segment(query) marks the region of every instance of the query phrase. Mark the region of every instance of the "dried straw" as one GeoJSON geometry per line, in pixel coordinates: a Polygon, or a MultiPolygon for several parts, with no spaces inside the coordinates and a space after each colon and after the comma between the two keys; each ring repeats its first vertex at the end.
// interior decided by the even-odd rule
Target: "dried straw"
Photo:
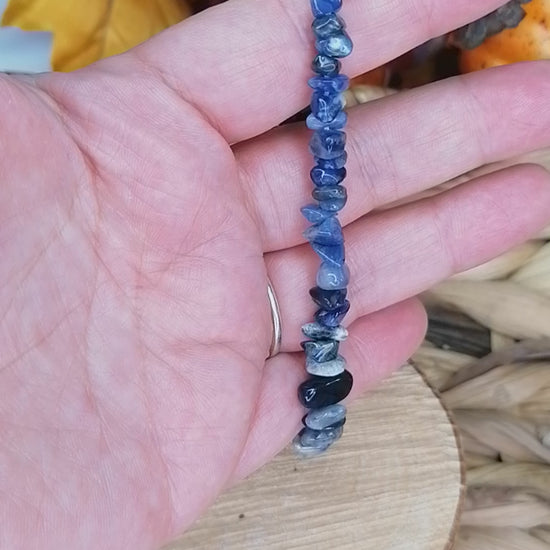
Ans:
{"type": "Polygon", "coordinates": [[[550,337],[550,299],[518,283],[510,281],[464,281],[448,280],[435,288],[428,294],[432,299],[443,305],[458,309],[489,328],[517,339],[550,337]]]}
{"type": "MultiPolygon", "coordinates": [[[[550,244],[534,239],[496,260],[462,274],[434,288],[426,297],[431,308],[444,307],[467,315],[490,330],[492,353],[480,359],[450,350],[424,346],[414,355],[413,362],[431,384],[441,392],[442,401],[451,412],[461,438],[467,472],[467,497],[454,550],[550,550],[550,244]]],[[[456,332],[449,331],[456,340],[456,332]]]]}
{"type": "Polygon", "coordinates": [[[510,278],[526,287],[535,290],[550,298],[550,244],[546,244],[545,246],[538,250],[536,254],[520,269],[510,278]]]}
{"type": "Polygon", "coordinates": [[[378,99],[397,93],[397,91],[390,88],[366,85],[357,85],[352,88],[344,92],[344,100],[346,108],[349,108],[378,99]]]}
{"type": "Polygon", "coordinates": [[[458,541],[454,550],[548,550],[548,546],[544,542],[527,532],[517,528],[485,527],[463,527],[460,531],[458,541]]]}

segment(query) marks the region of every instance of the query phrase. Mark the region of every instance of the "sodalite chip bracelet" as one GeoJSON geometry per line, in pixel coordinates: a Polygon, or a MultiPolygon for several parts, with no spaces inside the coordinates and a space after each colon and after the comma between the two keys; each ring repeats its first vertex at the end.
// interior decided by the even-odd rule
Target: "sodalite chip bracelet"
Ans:
{"type": "Polygon", "coordinates": [[[346,298],[349,273],[345,260],[344,238],[337,214],[347,202],[346,189],[341,184],[346,176],[346,134],[342,131],[348,119],[343,109],[343,93],[349,86],[349,77],[339,74],[341,64],[338,58],[346,57],[351,53],[353,45],[345,30],[345,22],[336,14],[342,6],[342,0],[310,0],[314,18],[312,27],[318,52],[312,63],[312,69],[316,75],[307,82],[312,89],[311,112],[306,121],[308,128],[314,131],[309,147],[316,163],[309,174],[314,186],[312,197],[318,202],[302,207],[301,212],[312,225],[303,233],[321,260],[316,279],[316,286],[310,290],[311,297],[318,307],[314,322],[303,325],[302,330],[308,340],[301,343],[306,359],[306,369],[310,377],[298,388],[298,399],[310,411],[303,418],[304,427],[293,441],[293,449],[300,457],[310,457],[320,454],[341,437],[346,419],[346,408],[340,403],[351,391],[353,379],[346,367],[346,360],[338,353],[340,342],[347,338],[347,330],[340,324],[351,306],[346,298]]]}

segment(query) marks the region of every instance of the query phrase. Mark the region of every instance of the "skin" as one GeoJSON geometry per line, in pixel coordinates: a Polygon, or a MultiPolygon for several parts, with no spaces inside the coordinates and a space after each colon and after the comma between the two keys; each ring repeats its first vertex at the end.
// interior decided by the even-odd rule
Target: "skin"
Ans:
{"type": "MultiPolygon", "coordinates": [[[[310,200],[308,132],[299,126],[273,127],[308,103],[307,81],[312,50],[307,2],[288,0],[234,0],[183,22],[129,53],[74,73],[0,78],[0,185],[0,388],[0,548],[154,549],[190,526],[223,490],[257,469],[291,441],[303,413],[294,393],[304,375],[299,328],[315,311],[307,293],[319,262],[300,236],[307,225],[298,208],[310,200]],[[266,288],[268,274],[280,301],[283,330],[282,354],[266,361],[272,331],[266,288]]],[[[447,276],[482,262],[525,240],[550,221],[549,175],[540,167],[506,160],[550,145],[549,65],[541,62],[485,71],[353,108],[348,133],[349,202],[342,214],[352,279],[349,296],[353,306],[346,320],[351,336],[342,347],[356,382],[350,401],[397,368],[417,348],[425,331],[425,313],[414,296],[447,276]],[[483,165],[501,160],[513,165],[420,201],[414,195],[483,165]]],[[[386,62],[412,47],[493,10],[499,1],[374,1],[367,11],[360,0],[348,0],[343,12],[357,47],[343,68],[351,77],[386,62]]]]}

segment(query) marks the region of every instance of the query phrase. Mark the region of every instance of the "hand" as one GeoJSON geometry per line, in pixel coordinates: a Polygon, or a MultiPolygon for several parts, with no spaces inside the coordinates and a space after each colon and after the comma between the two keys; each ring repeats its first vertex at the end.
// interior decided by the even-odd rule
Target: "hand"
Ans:
{"type": "MultiPolygon", "coordinates": [[[[0,431],[0,548],[152,549],[189,526],[225,488],[257,469],[286,445],[298,429],[303,412],[296,398],[296,388],[304,378],[300,325],[311,320],[314,309],[307,291],[313,284],[318,260],[300,235],[307,225],[298,209],[310,200],[308,136],[302,124],[273,128],[309,102],[309,63],[313,56],[309,3],[290,0],[234,0],[187,20],[130,52],[74,73],[21,78],[1,77],[0,262],[0,431]],[[265,362],[272,334],[265,275],[272,280],[282,311],[283,353],[265,362]]],[[[545,62],[501,68],[439,83],[352,109],[348,131],[348,204],[342,212],[351,274],[349,336],[343,351],[356,382],[352,398],[399,366],[422,341],[426,317],[414,295],[452,274],[489,259],[533,234],[550,220],[550,181],[544,169],[524,164],[481,177],[433,197],[386,210],[380,208],[480,166],[550,145],[550,66],[545,62]]],[[[342,12],[357,48],[343,66],[348,76],[366,71],[433,37],[481,16],[499,5],[499,0],[389,2],[348,0],[342,12]]]]}

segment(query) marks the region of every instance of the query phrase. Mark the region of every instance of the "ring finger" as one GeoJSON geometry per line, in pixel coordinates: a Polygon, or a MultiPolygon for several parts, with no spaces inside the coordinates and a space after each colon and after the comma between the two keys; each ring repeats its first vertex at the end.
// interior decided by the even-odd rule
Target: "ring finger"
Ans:
{"type": "MultiPolygon", "coordinates": [[[[415,295],[453,274],[483,262],[530,237],[547,224],[550,219],[550,177],[544,169],[535,165],[520,165],[481,177],[445,193],[383,212],[376,212],[357,221],[345,228],[347,263],[352,274],[348,295],[352,307],[343,324],[348,324],[357,318],[415,295]]],[[[296,351],[303,337],[300,330],[301,325],[312,320],[314,307],[307,290],[314,285],[319,259],[307,244],[286,250],[270,253],[265,256],[268,273],[278,298],[282,320],[282,351],[296,351]]]]}

